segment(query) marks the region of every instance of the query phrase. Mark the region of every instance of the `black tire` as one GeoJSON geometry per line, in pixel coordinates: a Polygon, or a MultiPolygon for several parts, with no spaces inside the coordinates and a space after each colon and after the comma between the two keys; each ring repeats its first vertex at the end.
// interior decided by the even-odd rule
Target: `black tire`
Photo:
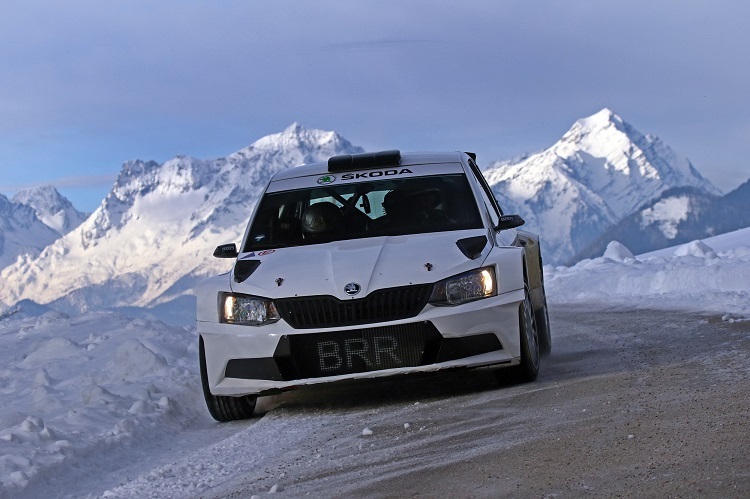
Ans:
{"type": "Polygon", "coordinates": [[[535,313],[535,317],[539,340],[539,348],[541,356],[547,356],[551,353],[552,345],[551,332],[549,320],[547,303],[546,298],[546,294],[543,294],[542,306],[535,313]]]}
{"type": "Polygon", "coordinates": [[[499,383],[504,386],[510,382],[515,383],[522,383],[534,381],[538,376],[540,361],[539,336],[537,331],[535,314],[532,307],[531,298],[527,287],[525,287],[525,299],[519,307],[519,318],[521,353],[521,361],[519,365],[508,368],[495,370],[495,374],[499,383]]]}
{"type": "Polygon", "coordinates": [[[211,394],[208,385],[206,364],[204,346],[202,338],[199,339],[199,349],[200,371],[202,387],[205,400],[210,415],[216,420],[220,422],[224,422],[247,419],[253,416],[257,400],[257,396],[241,396],[237,397],[227,396],[216,396],[211,394]]]}

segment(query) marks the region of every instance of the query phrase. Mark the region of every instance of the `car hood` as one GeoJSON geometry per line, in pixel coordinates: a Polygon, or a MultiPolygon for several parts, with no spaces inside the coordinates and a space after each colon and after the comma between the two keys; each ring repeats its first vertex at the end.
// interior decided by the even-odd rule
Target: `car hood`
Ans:
{"type": "Polygon", "coordinates": [[[490,244],[486,245],[480,256],[473,260],[466,257],[455,244],[457,240],[468,237],[486,235],[485,229],[468,230],[400,236],[389,236],[341,241],[324,244],[284,248],[241,254],[238,260],[258,260],[260,264],[247,279],[240,283],[231,280],[231,288],[235,292],[274,298],[297,296],[330,295],[342,299],[362,298],[374,290],[413,284],[434,283],[444,278],[479,267],[490,251],[490,244]],[[347,294],[344,289],[350,282],[359,285],[360,291],[354,295],[347,294]]]}

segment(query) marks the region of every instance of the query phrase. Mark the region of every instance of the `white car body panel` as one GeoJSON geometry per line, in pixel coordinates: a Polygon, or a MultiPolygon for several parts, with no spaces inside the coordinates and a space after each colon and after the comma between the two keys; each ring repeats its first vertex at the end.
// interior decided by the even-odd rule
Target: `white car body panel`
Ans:
{"type": "MultiPolygon", "coordinates": [[[[241,283],[232,282],[232,291],[269,298],[278,298],[291,295],[296,296],[329,295],[345,300],[362,298],[374,290],[410,284],[431,283],[477,267],[477,260],[484,261],[482,257],[476,260],[468,260],[455,245],[456,240],[467,237],[485,235],[486,231],[480,229],[438,233],[378,237],[340,241],[310,246],[301,246],[277,249],[272,253],[260,256],[248,253],[240,255],[239,259],[257,258],[261,263],[250,279],[241,283]],[[349,296],[344,291],[345,284],[356,281],[362,288],[356,296],[349,296]],[[432,265],[430,272],[424,265],[428,263],[432,265]],[[284,279],[280,286],[276,282],[278,278],[284,279]]],[[[489,253],[490,244],[483,251],[483,257],[489,253]]]]}

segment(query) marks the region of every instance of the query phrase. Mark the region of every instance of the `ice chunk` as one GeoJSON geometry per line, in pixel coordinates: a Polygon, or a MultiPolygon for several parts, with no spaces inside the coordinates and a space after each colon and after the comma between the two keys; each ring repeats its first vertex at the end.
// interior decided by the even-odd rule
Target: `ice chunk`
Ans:
{"type": "Polygon", "coordinates": [[[678,247],[674,252],[674,256],[678,257],[691,256],[706,258],[716,258],[716,254],[713,249],[700,240],[696,240],[678,247]]]}
{"type": "Polygon", "coordinates": [[[626,247],[622,244],[617,241],[611,241],[608,245],[602,257],[608,258],[615,261],[623,262],[628,259],[634,260],[635,258],[631,251],[626,247]]]}

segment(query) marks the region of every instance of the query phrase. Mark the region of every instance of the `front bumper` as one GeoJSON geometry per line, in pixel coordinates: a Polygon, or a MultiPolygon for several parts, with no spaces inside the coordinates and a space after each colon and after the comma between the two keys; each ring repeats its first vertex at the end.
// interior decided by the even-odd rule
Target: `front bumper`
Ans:
{"type": "Polygon", "coordinates": [[[355,326],[314,329],[294,329],[283,321],[260,327],[242,326],[212,322],[197,322],[197,330],[204,344],[209,389],[213,395],[237,396],[277,391],[303,385],[433,371],[457,367],[476,367],[500,364],[515,365],[520,359],[519,305],[524,299],[523,289],[453,307],[435,307],[428,304],[415,318],[355,326]]]}

